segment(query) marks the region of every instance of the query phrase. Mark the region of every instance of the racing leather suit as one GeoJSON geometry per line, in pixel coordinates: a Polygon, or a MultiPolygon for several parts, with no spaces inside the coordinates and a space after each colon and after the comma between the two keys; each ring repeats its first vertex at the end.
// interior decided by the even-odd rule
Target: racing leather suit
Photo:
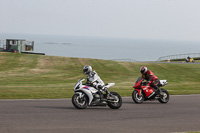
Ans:
{"type": "Polygon", "coordinates": [[[152,71],[148,70],[147,71],[145,74],[142,74],[142,78],[148,81],[146,82],[149,83],[151,87],[155,88],[158,93],[160,92],[160,90],[158,86],[160,82],[157,76],[154,75],[152,71]]]}
{"type": "Polygon", "coordinates": [[[102,89],[104,85],[104,83],[95,71],[90,72],[87,76],[87,84],[89,84],[96,88],[97,89],[102,89]]]}

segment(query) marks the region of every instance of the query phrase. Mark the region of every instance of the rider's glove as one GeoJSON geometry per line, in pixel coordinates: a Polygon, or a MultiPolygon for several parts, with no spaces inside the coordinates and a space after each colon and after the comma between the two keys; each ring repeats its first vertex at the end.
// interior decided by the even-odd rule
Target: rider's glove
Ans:
{"type": "Polygon", "coordinates": [[[96,87],[98,90],[103,92],[104,90],[103,86],[101,85],[97,85],[97,87],[96,87]]]}
{"type": "Polygon", "coordinates": [[[101,85],[97,85],[98,90],[99,89],[102,89],[104,87],[101,85]]]}
{"type": "Polygon", "coordinates": [[[146,85],[150,85],[150,81],[145,82],[148,84],[146,85]]]}

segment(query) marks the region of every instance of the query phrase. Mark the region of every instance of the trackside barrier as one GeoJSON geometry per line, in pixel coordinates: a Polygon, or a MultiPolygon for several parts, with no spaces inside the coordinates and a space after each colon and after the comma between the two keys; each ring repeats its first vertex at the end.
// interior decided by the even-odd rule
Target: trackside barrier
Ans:
{"type": "Polygon", "coordinates": [[[200,53],[190,53],[186,54],[182,54],[170,55],[161,57],[156,61],[164,61],[167,60],[165,61],[176,59],[183,59],[188,57],[188,56],[192,58],[196,57],[200,57],[200,53]]]}

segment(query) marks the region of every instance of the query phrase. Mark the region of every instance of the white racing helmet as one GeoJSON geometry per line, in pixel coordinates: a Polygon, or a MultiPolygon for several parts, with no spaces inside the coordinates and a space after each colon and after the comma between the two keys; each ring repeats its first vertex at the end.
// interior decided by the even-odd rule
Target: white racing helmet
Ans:
{"type": "Polygon", "coordinates": [[[83,67],[83,72],[85,75],[90,73],[91,71],[92,73],[92,67],[88,65],[87,65],[83,67]]]}

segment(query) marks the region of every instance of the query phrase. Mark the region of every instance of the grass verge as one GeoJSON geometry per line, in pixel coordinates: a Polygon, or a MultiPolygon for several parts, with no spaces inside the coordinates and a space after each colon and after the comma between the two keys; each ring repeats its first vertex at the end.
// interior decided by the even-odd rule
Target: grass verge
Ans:
{"type": "Polygon", "coordinates": [[[83,74],[82,69],[84,65],[91,65],[93,68],[99,75],[105,83],[111,82],[115,82],[117,84],[111,88],[111,91],[115,91],[124,96],[131,96],[133,89],[132,87],[137,77],[141,76],[139,70],[142,65],[146,66],[151,70],[161,79],[168,79],[169,84],[164,88],[168,90],[171,95],[176,94],[176,95],[191,94],[200,94],[200,64],[184,64],[156,63],[143,63],[123,62],[111,61],[107,60],[89,59],[77,58],[59,57],[51,56],[35,55],[12,53],[0,53],[0,99],[25,99],[58,98],[68,98],[72,97],[73,93],[73,88],[78,79],[86,77],[83,74]]]}

